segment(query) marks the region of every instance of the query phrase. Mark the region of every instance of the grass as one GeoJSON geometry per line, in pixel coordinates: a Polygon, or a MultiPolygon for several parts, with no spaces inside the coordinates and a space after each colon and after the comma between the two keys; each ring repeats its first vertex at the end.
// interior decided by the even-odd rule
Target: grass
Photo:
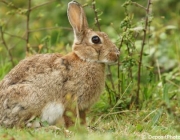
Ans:
{"type": "MultiPolygon", "coordinates": [[[[46,128],[36,129],[26,129],[28,128],[20,129],[14,129],[16,128],[10,129],[0,128],[0,139],[5,140],[130,140],[151,139],[157,136],[180,136],[180,134],[177,130],[175,125],[170,116],[164,112],[159,113],[158,109],[151,111],[144,110],[138,111],[128,111],[130,110],[115,113],[111,114],[104,114],[96,119],[95,118],[95,122],[89,122],[93,128],[78,127],[71,129],[71,133],[68,133],[66,129],[61,128],[60,130],[54,130],[46,128]],[[96,121],[98,123],[95,125],[94,125],[96,121]]],[[[90,116],[89,120],[93,120],[90,116]]]]}
{"type": "MultiPolygon", "coordinates": [[[[10,62],[2,63],[4,62],[0,61],[0,80],[4,78],[3,77],[7,74],[8,70],[9,72],[12,67],[10,62]]],[[[0,56],[0,60],[4,60],[1,58],[0,56]]]]}

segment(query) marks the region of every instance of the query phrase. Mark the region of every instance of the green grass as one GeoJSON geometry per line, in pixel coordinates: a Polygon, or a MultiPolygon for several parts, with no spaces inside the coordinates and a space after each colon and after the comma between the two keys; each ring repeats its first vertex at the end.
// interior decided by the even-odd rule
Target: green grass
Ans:
{"type": "MultiPolygon", "coordinates": [[[[0,61],[0,80],[4,78],[3,77],[7,74],[8,70],[9,72],[12,67],[10,62],[2,63],[4,62],[0,61]]],[[[1,56],[0,59],[1,60],[2,60],[1,56]]]]}
{"type": "MultiPolygon", "coordinates": [[[[144,110],[138,111],[128,111],[130,110],[108,114],[104,114],[96,118],[93,122],[88,122],[95,127],[89,128],[81,127],[73,128],[70,133],[64,131],[67,131],[63,128],[60,128],[60,130],[54,130],[46,128],[34,129],[26,129],[28,128],[20,129],[14,129],[16,128],[10,129],[0,128],[0,139],[5,140],[135,140],[139,140],[144,138],[149,139],[156,136],[180,136],[180,134],[175,127],[177,127],[170,116],[162,111],[159,115],[159,110],[155,110],[151,111],[144,110]]],[[[87,119],[92,120],[92,116],[87,119]]]]}

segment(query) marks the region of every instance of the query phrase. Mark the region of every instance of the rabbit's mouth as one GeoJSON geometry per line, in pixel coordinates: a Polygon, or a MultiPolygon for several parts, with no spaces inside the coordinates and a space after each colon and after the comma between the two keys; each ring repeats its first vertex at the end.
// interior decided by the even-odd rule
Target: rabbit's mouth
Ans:
{"type": "Polygon", "coordinates": [[[118,62],[119,57],[116,57],[118,58],[114,60],[102,59],[104,60],[100,60],[94,61],[98,63],[103,63],[107,65],[116,65],[118,62]]]}
{"type": "Polygon", "coordinates": [[[118,64],[118,61],[114,62],[106,61],[96,61],[94,62],[101,63],[107,65],[114,65],[118,64]]]}
{"type": "Polygon", "coordinates": [[[106,63],[104,64],[110,65],[117,64],[119,57],[119,53],[120,55],[119,51],[114,51],[116,52],[110,52],[105,55],[101,58],[99,53],[99,56],[98,61],[96,62],[102,63],[106,63]]]}

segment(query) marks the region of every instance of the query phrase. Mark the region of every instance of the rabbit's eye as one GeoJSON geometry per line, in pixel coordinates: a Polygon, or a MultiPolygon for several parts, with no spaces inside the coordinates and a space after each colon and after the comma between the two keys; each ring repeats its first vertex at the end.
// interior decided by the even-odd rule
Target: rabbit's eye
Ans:
{"type": "Polygon", "coordinates": [[[101,43],[101,41],[99,37],[97,36],[93,36],[92,38],[92,42],[95,44],[97,44],[101,43]]]}

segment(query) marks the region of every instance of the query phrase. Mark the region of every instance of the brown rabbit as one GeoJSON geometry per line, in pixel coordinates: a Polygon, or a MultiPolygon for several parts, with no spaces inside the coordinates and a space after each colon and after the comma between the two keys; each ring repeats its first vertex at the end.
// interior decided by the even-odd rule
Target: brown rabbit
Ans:
{"type": "Polygon", "coordinates": [[[66,55],[54,54],[39,54],[26,58],[23,60],[8,73],[0,83],[0,126],[10,127],[19,126],[17,127],[32,126],[31,121],[32,119],[37,117],[41,119],[41,121],[47,121],[50,125],[54,125],[60,118],[64,118],[67,127],[73,124],[73,119],[69,116],[67,112],[70,111],[75,115],[80,117],[82,123],[85,123],[85,117],[86,110],[90,108],[92,104],[96,102],[104,88],[105,80],[105,64],[117,62],[119,53],[118,50],[105,33],[94,31],[89,28],[85,14],[80,4],[74,1],[73,1],[68,4],[68,8],[67,12],[70,23],[74,31],[74,42],[72,48],[72,52],[66,55]]]}

